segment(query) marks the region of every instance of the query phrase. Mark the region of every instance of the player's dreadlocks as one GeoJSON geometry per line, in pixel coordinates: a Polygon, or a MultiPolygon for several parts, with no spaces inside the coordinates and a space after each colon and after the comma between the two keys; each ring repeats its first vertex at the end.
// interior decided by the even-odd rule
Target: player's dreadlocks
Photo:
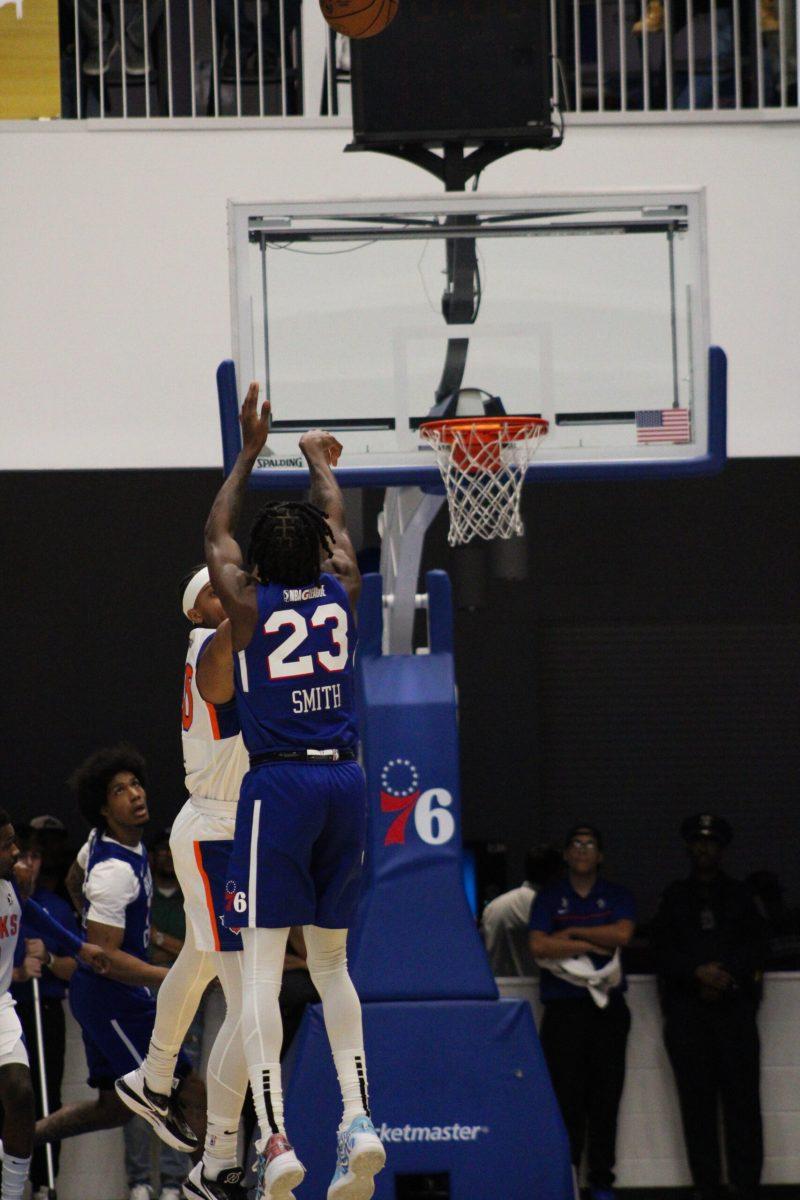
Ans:
{"type": "Polygon", "coordinates": [[[331,556],[335,539],[324,512],[310,502],[271,502],[264,506],[254,522],[251,532],[247,555],[250,566],[257,569],[261,582],[271,581],[288,586],[312,585],[319,582],[321,560],[331,556]]]}

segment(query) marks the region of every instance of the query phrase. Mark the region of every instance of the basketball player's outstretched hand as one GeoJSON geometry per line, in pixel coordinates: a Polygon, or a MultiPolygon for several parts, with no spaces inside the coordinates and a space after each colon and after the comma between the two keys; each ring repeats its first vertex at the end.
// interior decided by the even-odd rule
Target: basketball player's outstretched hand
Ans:
{"type": "Polygon", "coordinates": [[[84,964],[90,967],[98,974],[103,975],[107,973],[110,967],[110,960],[107,954],[98,946],[87,942],[82,945],[78,957],[84,964]]]}
{"type": "Polygon", "coordinates": [[[321,453],[332,468],[336,466],[343,449],[341,443],[330,432],[320,429],[312,429],[303,434],[299,443],[299,447],[307,459],[316,452],[321,453]]]}
{"type": "Polygon", "coordinates": [[[259,413],[257,407],[259,391],[259,384],[255,381],[249,386],[240,415],[242,434],[243,452],[252,455],[257,455],[263,448],[268,438],[270,418],[270,400],[264,400],[259,413]]]}

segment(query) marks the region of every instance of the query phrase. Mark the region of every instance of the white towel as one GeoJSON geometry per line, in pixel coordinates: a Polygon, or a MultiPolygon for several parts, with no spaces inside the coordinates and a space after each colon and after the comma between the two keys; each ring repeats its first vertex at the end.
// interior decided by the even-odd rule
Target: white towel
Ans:
{"type": "Polygon", "coordinates": [[[601,1008],[605,1008],[609,1002],[609,991],[621,982],[622,972],[619,949],[616,949],[613,955],[603,967],[598,969],[588,955],[580,955],[564,959],[549,959],[539,958],[535,960],[540,967],[549,971],[557,978],[576,986],[587,988],[594,1002],[601,1008]]]}

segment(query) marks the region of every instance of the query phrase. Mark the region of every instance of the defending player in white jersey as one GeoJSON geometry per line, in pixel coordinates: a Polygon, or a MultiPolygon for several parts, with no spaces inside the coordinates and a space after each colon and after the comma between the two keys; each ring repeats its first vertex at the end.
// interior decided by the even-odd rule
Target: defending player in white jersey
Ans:
{"type": "Polygon", "coordinates": [[[191,794],[173,824],[170,842],[175,871],[183,893],[188,932],[182,949],[159,992],[156,1021],[144,1066],[116,1080],[117,1094],[129,1108],[145,1118],[168,1144],[174,1144],[163,1124],[178,1052],[206,988],[215,977],[221,980],[228,1013],[215,1041],[207,1072],[207,1130],[204,1155],[183,1185],[184,1195],[191,1200],[244,1200],[243,1171],[237,1164],[238,1125],[248,1079],[241,1037],[242,980],[240,935],[223,927],[227,865],[234,834],[238,797],[248,758],[241,739],[235,702],[217,707],[204,701],[201,691],[203,676],[219,659],[230,664],[231,648],[228,624],[218,631],[225,614],[211,586],[206,566],[196,567],[180,585],[183,612],[192,623],[184,675],[182,737],[187,789],[191,794]]]}
{"type": "Polygon", "coordinates": [[[33,1145],[35,1117],[35,1102],[28,1057],[21,1026],[9,988],[17,955],[22,905],[33,925],[44,933],[52,934],[64,956],[73,955],[94,969],[107,970],[109,960],[97,946],[85,943],[61,926],[33,901],[22,899],[15,882],[15,866],[19,857],[14,830],[9,814],[0,808],[0,1102],[3,1108],[2,1141],[0,1152],[2,1159],[2,1185],[0,1192],[1,1200],[21,1200],[28,1175],[33,1145]]]}

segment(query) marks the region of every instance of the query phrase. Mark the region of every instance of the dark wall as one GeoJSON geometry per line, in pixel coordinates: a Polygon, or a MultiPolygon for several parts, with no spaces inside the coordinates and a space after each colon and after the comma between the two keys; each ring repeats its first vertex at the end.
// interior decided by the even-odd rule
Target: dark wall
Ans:
{"type": "MultiPolygon", "coordinates": [[[[596,820],[607,832],[609,872],[635,887],[647,912],[667,878],[684,867],[675,828],[684,814],[709,806],[729,815],[737,829],[730,865],[740,874],[763,865],[778,870],[798,899],[798,680],[800,673],[800,507],[796,501],[798,462],[788,460],[736,460],[717,478],[676,483],[546,485],[525,492],[528,579],[515,583],[492,578],[491,551],[450,551],[444,513],[429,534],[425,566],[445,566],[454,575],[457,597],[474,605],[457,611],[457,670],[460,690],[465,837],[507,842],[514,877],[528,841],[559,836],[578,814],[596,820]]],[[[4,802],[19,819],[47,811],[68,817],[76,836],[83,833],[63,781],[92,748],[125,737],[139,745],[151,761],[151,802],[158,820],[170,820],[184,796],[178,728],[182,662],[187,628],[178,608],[177,580],[202,554],[202,524],[221,475],[213,471],[11,473],[0,475],[7,602],[4,707],[4,802]]],[[[366,507],[369,528],[378,503],[372,494],[366,507]]]]}

